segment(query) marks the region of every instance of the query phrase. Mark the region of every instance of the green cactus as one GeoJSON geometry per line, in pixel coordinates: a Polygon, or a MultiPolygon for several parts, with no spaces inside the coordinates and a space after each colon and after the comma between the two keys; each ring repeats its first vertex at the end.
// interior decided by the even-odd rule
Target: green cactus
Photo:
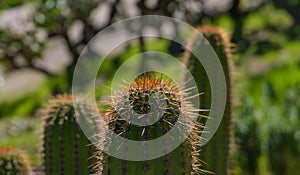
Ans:
{"type": "MultiPolygon", "coordinates": [[[[232,148],[233,143],[232,108],[231,89],[232,91],[232,73],[233,65],[231,57],[231,51],[232,45],[224,34],[221,29],[215,27],[209,26],[205,26],[203,27],[198,27],[197,30],[207,39],[214,49],[222,65],[224,72],[226,80],[227,92],[226,107],[223,118],[220,124],[218,129],[213,137],[206,145],[201,148],[201,159],[205,160],[207,164],[204,168],[218,175],[222,175],[231,174],[231,158],[233,149],[232,148]]],[[[211,89],[209,81],[206,73],[202,65],[195,56],[188,51],[186,51],[183,58],[183,62],[187,65],[193,76],[196,82],[199,92],[205,94],[199,96],[201,104],[201,109],[209,109],[211,104],[211,89]]],[[[205,125],[206,119],[202,119],[200,122],[205,125]]],[[[195,42],[193,37],[189,40],[191,42],[195,42]]],[[[204,115],[209,115],[208,113],[204,113],[204,115]]],[[[192,47],[193,44],[194,43],[190,43],[192,47]]]]}
{"type": "Polygon", "coordinates": [[[27,156],[21,151],[17,149],[9,148],[0,148],[0,174],[3,175],[32,175],[32,174],[31,168],[28,162],[27,156]]]}
{"type": "MultiPolygon", "coordinates": [[[[114,132],[126,138],[139,141],[144,140],[149,140],[157,138],[163,135],[171,129],[178,118],[180,111],[184,116],[186,121],[189,126],[194,126],[191,135],[176,149],[164,156],[156,159],[143,161],[129,161],[123,160],[107,155],[104,156],[103,171],[97,174],[111,175],[133,175],[137,174],[152,175],[177,175],[190,174],[197,175],[206,172],[200,168],[202,163],[199,159],[198,153],[196,149],[199,137],[198,131],[202,130],[201,126],[193,123],[191,119],[196,119],[199,117],[198,112],[190,102],[188,98],[185,98],[181,89],[170,80],[166,80],[158,75],[157,73],[152,72],[138,76],[133,83],[126,86],[118,92],[116,96],[112,97],[112,102],[106,110],[104,114],[104,117],[107,122],[110,129],[114,130],[114,132]],[[145,114],[152,111],[150,109],[158,106],[150,106],[151,102],[150,97],[151,95],[155,101],[159,100],[161,94],[166,103],[162,116],[156,123],[148,126],[140,126],[129,123],[127,119],[124,119],[123,114],[128,116],[125,110],[117,110],[124,108],[124,103],[128,103],[130,108],[132,108],[137,114],[145,114]],[[157,96],[153,94],[160,94],[157,96]]],[[[153,116],[157,117],[159,114],[154,111],[153,116]]],[[[129,117],[134,117],[130,113],[129,117]]]]}
{"type": "MultiPolygon", "coordinates": [[[[93,165],[97,162],[95,156],[93,156],[94,152],[97,152],[97,148],[92,145],[90,141],[81,129],[76,120],[73,102],[74,98],[69,95],[61,95],[52,99],[47,109],[45,110],[43,134],[43,155],[45,174],[48,175],[85,175],[92,174],[97,170],[93,170],[93,165]]],[[[95,111],[86,100],[82,100],[76,104],[79,110],[77,115],[81,118],[92,116],[91,113],[95,111]]],[[[101,166],[97,164],[97,168],[101,168],[101,166]]]]}

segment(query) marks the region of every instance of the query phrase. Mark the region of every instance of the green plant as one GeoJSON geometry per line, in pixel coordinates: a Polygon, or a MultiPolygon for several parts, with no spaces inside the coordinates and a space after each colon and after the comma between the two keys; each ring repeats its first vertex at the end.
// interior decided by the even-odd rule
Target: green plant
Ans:
{"type": "Polygon", "coordinates": [[[31,168],[28,162],[27,156],[21,151],[17,149],[9,148],[0,148],[0,174],[3,175],[31,175],[31,168]]]}
{"type": "MultiPolygon", "coordinates": [[[[196,149],[199,137],[197,133],[201,131],[201,126],[193,122],[193,120],[198,118],[198,112],[188,99],[193,97],[186,97],[187,89],[183,92],[179,87],[165,77],[159,76],[153,72],[149,72],[137,77],[133,83],[127,85],[112,97],[112,101],[104,111],[104,118],[110,129],[121,136],[132,140],[141,141],[155,139],[167,133],[174,125],[178,118],[180,113],[184,116],[184,127],[191,127],[193,128],[190,136],[176,149],[164,156],[156,159],[143,161],[130,161],[118,159],[108,155],[104,155],[103,171],[97,173],[106,175],[111,174],[136,175],[134,174],[161,175],[170,174],[174,175],[191,174],[200,174],[206,171],[201,169],[202,163],[198,157],[198,153],[196,149]],[[127,111],[133,109],[136,113],[141,114],[149,113],[154,114],[150,117],[157,117],[161,116],[156,123],[146,126],[140,126],[132,124],[129,122],[128,118],[136,117],[127,111]],[[150,109],[163,109],[162,113],[150,109]],[[163,102],[159,102],[162,98],[165,102],[165,106],[161,106],[163,102]],[[152,103],[151,99],[158,103],[152,103]],[[127,116],[124,119],[123,115],[127,116]]],[[[167,144],[163,144],[160,146],[167,148],[167,144]]]]}
{"type": "MultiPolygon", "coordinates": [[[[59,174],[64,175],[86,175],[94,173],[93,167],[96,161],[92,153],[97,152],[96,147],[92,145],[90,141],[81,129],[76,119],[87,119],[86,121],[92,120],[92,118],[88,118],[95,111],[88,101],[83,99],[76,103],[78,111],[75,118],[75,111],[73,103],[74,97],[69,95],[61,95],[52,99],[45,113],[44,119],[43,142],[43,154],[44,166],[46,175],[55,175],[59,174]]],[[[97,165],[96,169],[102,167],[97,165]]]]}
{"type": "MultiPolygon", "coordinates": [[[[184,86],[179,86],[166,77],[153,72],[146,73],[137,77],[131,84],[127,84],[112,97],[111,103],[104,105],[102,113],[105,121],[109,128],[119,135],[130,140],[143,141],[155,139],[167,133],[176,123],[180,114],[184,115],[184,127],[192,128],[191,134],[178,148],[164,156],[153,160],[141,161],[131,161],[123,160],[107,155],[96,149],[92,150],[95,154],[91,155],[91,149],[86,146],[90,142],[79,128],[76,122],[75,113],[73,105],[73,97],[69,96],[60,96],[56,99],[52,100],[45,119],[44,143],[45,163],[46,171],[49,174],[59,171],[63,174],[102,174],[106,175],[111,174],[118,174],[129,175],[141,172],[144,174],[170,174],[174,175],[185,174],[201,174],[213,172],[217,174],[230,174],[230,168],[233,140],[231,90],[231,79],[232,63],[230,59],[230,44],[219,29],[212,27],[202,27],[197,29],[203,33],[215,50],[223,67],[226,79],[227,89],[227,99],[226,108],[223,119],[216,133],[212,139],[205,147],[201,148],[198,144],[203,126],[206,120],[205,115],[202,110],[198,109],[189,100],[195,96],[187,97],[187,93],[188,89],[184,89],[184,86]],[[157,122],[148,126],[141,126],[133,124],[128,120],[137,116],[133,113],[129,113],[130,109],[142,117],[151,112],[152,117],[158,118],[157,122]],[[97,162],[94,171],[90,170],[87,162],[88,156],[92,157],[97,162]],[[208,171],[202,169],[202,163],[199,158],[206,160],[208,171]],[[65,157],[75,161],[66,162],[65,157]],[[77,162],[79,157],[84,161],[80,163],[77,162]],[[83,148],[79,150],[75,142],[83,148]],[[79,151],[83,151],[83,155],[79,155],[79,151]],[[150,109],[159,109],[158,112],[150,109]],[[77,137],[83,140],[78,142],[77,137]],[[160,102],[165,101],[165,106],[160,102]],[[71,148],[66,151],[66,147],[71,148]],[[199,153],[202,148],[201,156],[199,153]]],[[[195,58],[187,53],[184,58],[184,62],[188,65],[196,81],[198,90],[205,93],[200,98],[202,108],[209,109],[211,101],[210,97],[211,91],[209,81],[205,72],[200,62],[197,62],[195,58]]],[[[89,116],[87,113],[94,110],[86,105],[80,109],[82,116],[89,116]]],[[[86,102],[83,101],[75,105],[82,105],[86,102]]],[[[161,146],[167,148],[167,144],[161,146]]],[[[101,136],[100,130],[98,135],[101,136]]]]}
{"type": "MultiPolygon", "coordinates": [[[[205,160],[208,165],[204,168],[218,175],[230,174],[231,168],[231,162],[233,140],[232,111],[232,101],[231,97],[232,83],[232,74],[233,64],[231,58],[231,47],[232,45],[222,31],[218,28],[211,26],[203,26],[196,29],[207,39],[214,49],[222,65],[224,73],[226,80],[227,92],[226,107],[223,118],[216,132],[213,137],[206,145],[201,148],[201,159],[205,160]]],[[[206,72],[204,68],[198,59],[188,51],[186,51],[183,58],[183,62],[187,65],[193,76],[196,82],[199,92],[205,94],[199,96],[201,104],[201,109],[209,109],[211,104],[211,88],[206,72]]],[[[193,35],[189,42],[192,46],[195,40],[193,35]]],[[[202,118],[200,122],[204,125],[207,119],[202,118]]]]}

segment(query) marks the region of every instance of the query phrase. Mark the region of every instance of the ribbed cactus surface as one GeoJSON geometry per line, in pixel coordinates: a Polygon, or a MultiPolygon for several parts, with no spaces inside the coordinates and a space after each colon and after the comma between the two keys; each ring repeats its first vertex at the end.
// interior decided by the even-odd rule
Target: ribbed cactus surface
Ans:
{"type": "Polygon", "coordinates": [[[23,152],[17,149],[9,148],[0,148],[0,174],[3,175],[32,175],[31,168],[28,162],[27,157],[23,152]]]}
{"type": "MultiPolygon", "coordinates": [[[[189,101],[182,89],[170,80],[166,80],[161,76],[156,73],[150,72],[139,76],[132,82],[125,85],[116,95],[112,97],[112,101],[105,113],[104,117],[107,122],[110,129],[121,136],[130,140],[145,141],[155,139],[164,135],[171,129],[178,120],[180,113],[184,116],[185,126],[193,128],[192,133],[181,145],[171,152],[159,158],[150,160],[140,161],[130,161],[118,159],[111,156],[106,155],[103,167],[103,175],[134,175],[138,174],[149,175],[181,175],[200,174],[202,171],[200,167],[201,163],[196,149],[199,137],[198,133],[203,128],[192,121],[199,117],[198,112],[193,105],[189,101]],[[143,119],[143,114],[149,114],[158,120],[150,125],[136,125],[131,123],[130,119],[137,116],[133,114],[133,110],[136,114],[140,114],[143,119]]],[[[165,143],[160,146],[167,149],[169,143],[165,143]]],[[[144,155],[146,159],[148,155],[144,155]]]]}
{"type": "MultiPolygon", "coordinates": [[[[69,95],[61,95],[50,100],[50,103],[45,111],[43,135],[43,155],[45,174],[48,175],[86,175],[95,173],[96,170],[92,170],[95,163],[95,159],[92,155],[96,152],[96,148],[92,145],[90,141],[81,129],[76,119],[85,119],[88,121],[92,120],[92,118],[86,118],[92,116],[91,113],[95,111],[87,101],[83,100],[76,104],[77,105],[77,118],[75,116],[75,111],[73,103],[74,97],[69,95]]],[[[97,166],[97,168],[101,168],[101,166],[97,166]]]]}
{"type": "MultiPolygon", "coordinates": [[[[223,118],[215,134],[211,140],[205,145],[201,149],[201,159],[205,160],[206,164],[204,168],[218,175],[225,175],[230,174],[231,168],[231,161],[233,141],[232,110],[232,98],[231,100],[232,92],[232,73],[233,65],[231,57],[231,49],[232,45],[229,41],[224,33],[219,28],[211,26],[203,26],[196,29],[206,38],[213,48],[217,55],[222,66],[226,80],[227,93],[226,106],[223,118]]],[[[203,93],[203,95],[199,96],[201,104],[201,108],[205,109],[209,109],[211,104],[211,92],[212,92],[210,84],[208,77],[204,68],[198,59],[187,50],[183,58],[183,62],[187,65],[193,76],[196,81],[199,93],[203,93]]],[[[206,120],[207,119],[203,119],[199,122],[205,124],[206,120]]],[[[195,42],[195,38],[191,37],[190,42],[195,42]]],[[[205,115],[210,115],[207,113],[201,113],[205,115]]],[[[188,43],[192,46],[194,43],[188,43]]]]}

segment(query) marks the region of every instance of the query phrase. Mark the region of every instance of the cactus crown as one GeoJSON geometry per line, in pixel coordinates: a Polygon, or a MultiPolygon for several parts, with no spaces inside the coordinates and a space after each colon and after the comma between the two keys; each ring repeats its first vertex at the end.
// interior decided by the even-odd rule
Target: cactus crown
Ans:
{"type": "Polygon", "coordinates": [[[9,148],[1,148],[0,151],[0,174],[3,175],[30,175],[31,171],[30,165],[29,165],[27,157],[24,153],[17,149],[9,148]]]}
{"type": "MultiPolygon", "coordinates": [[[[197,30],[203,34],[206,38],[212,45],[220,58],[222,53],[225,57],[226,57],[228,62],[230,62],[230,64],[233,64],[231,58],[232,60],[232,52],[235,46],[235,44],[230,42],[230,40],[227,33],[222,29],[214,26],[199,26],[201,27],[197,27],[197,30]]],[[[233,65],[228,65],[232,68],[233,65]]]]}
{"type": "Polygon", "coordinates": [[[165,95],[165,99],[169,107],[177,110],[172,111],[168,111],[169,113],[164,115],[174,116],[178,116],[179,111],[178,110],[180,106],[180,96],[178,87],[172,82],[170,81],[164,81],[161,77],[159,78],[155,77],[155,76],[150,74],[150,75],[137,78],[136,81],[131,84],[129,90],[129,99],[130,103],[133,108],[137,113],[142,114],[150,112],[150,110],[149,97],[155,93],[157,93],[165,95]]]}
{"type": "MultiPolygon", "coordinates": [[[[191,99],[185,95],[189,94],[180,90],[182,87],[177,86],[172,80],[165,79],[162,75],[158,76],[158,75],[152,72],[153,73],[146,73],[137,77],[134,82],[129,84],[125,86],[112,97],[112,103],[110,104],[110,108],[106,112],[106,118],[109,122],[110,126],[114,129],[120,129],[118,123],[116,126],[116,121],[124,123],[128,122],[128,120],[128,118],[137,117],[133,114],[128,113],[129,109],[133,109],[135,113],[139,114],[143,114],[152,113],[151,117],[162,117],[151,127],[149,126],[141,127],[147,130],[153,128],[153,126],[158,126],[164,130],[162,134],[166,133],[173,126],[181,113],[185,116],[185,120],[192,128],[194,124],[192,120],[196,117],[198,117],[195,111],[197,111],[193,105],[188,99],[191,99]],[[124,118],[121,116],[129,116],[131,117],[124,118]],[[162,116],[158,116],[162,113],[163,112],[162,116]]],[[[127,126],[123,124],[122,130],[125,131],[127,126]]],[[[195,127],[195,129],[198,129],[196,132],[201,129],[195,127]]],[[[146,139],[152,139],[147,137],[146,139]]],[[[130,125],[129,123],[126,124],[130,125]]]]}
{"type": "MultiPolygon", "coordinates": [[[[180,113],[182,97],[177,86],[170,80],[165,81],[161,76],[157,77],[153,74],[144,74],[144,75],[137,77],[135,81],[124,88],[118,92],[116,96],[112,97],[112,101],[111,108],[108,112],[109,120],[115,121],[114,118],[119,118],[126,115],[128,116],[127,112],[132,108],[136,114],[146,114],[151,113],[151,117],[162,117],[158,120],[158,124],[160,128],[165,129],[171,128],[178,118],[180,113]],[[162,111],[164,115],[160,116],[162,111]]],[[[134,114],[129,114],[129,117],[135,117],[134,114]]],[[[145,127],[146,130],[151,128],[149,127],[145,127]]],[[[166,130],[162,134],[168,131],[166,130]]],[[[146,132],[145,135],[141,134],[146,137],[146,132]]]]}

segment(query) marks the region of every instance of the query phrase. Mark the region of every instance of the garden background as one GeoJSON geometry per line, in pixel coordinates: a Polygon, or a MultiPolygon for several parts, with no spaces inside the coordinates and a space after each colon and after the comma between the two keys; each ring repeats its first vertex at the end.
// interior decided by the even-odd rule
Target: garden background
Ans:
{"type": "MultiPolygon", "coordinates": [[[[62,93],[69,93],[71,89],[73,72],[78,58],[82,49],[95,34],[117,21],[133,16],[154,14],[178,18],[194,26],[203,25],[214,25],[223,29],[234,45],[233,52],[233,59],[235,64],[234,77],[234,102],[236,106],[234,114],[235,141],[234,174],[253,175],[257,174],[270,175],[294,175],[299,173],[300,155],[300,21],[300,1],[296,0],[151,0],[24,0],[1,0],[0,5],[0,146],[10,146],[17,147],[27,152],[34,167],[41,167],[41,159],[38,153],[40,149],[41,110],[51,96],[62,93]]],[[[180,55],[181,47],[175,43],[164,41],[148,45],[141,37],[138,42],[127,46],[126,50],[121,50],[119,54],[114,56],[113,61],[106,63],[101,70],[103,81],[111,79],[115,70],[131,55],[143,51],[154,49],[180,55]]]]}

